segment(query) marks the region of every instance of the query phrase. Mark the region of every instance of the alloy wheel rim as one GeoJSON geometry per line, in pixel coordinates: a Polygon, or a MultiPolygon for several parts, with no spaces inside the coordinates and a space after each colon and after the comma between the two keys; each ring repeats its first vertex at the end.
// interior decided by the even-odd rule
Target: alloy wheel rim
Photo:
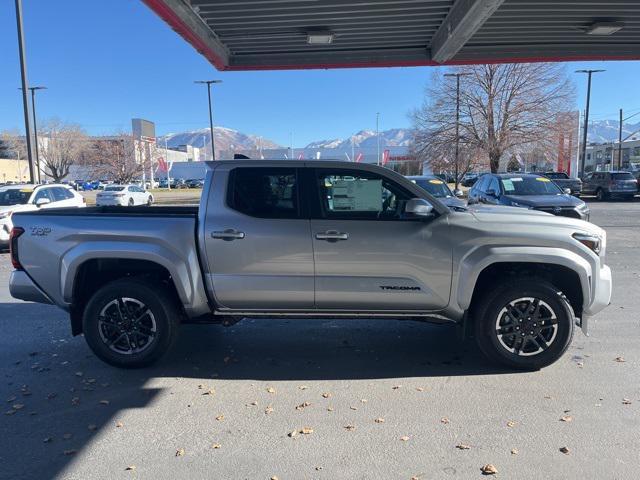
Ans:
{"type": "Polygon", "coordinates": [[[495,324],[496,337],[501,346],[509,352],[518,356],[531,356],[540,354],[549,348],[556,339],[558,328],[558,319],[556,313],[549,304],[538,298],[532,297],[521,297],[508,302],[498,313],[495,324]]]}
{"type": "Polygon", "coordinates": [[[119,297],[108,302],[99,313],[98,328],[101,339],[109,349],[119,354],[129,355],[138,354],[148,349],[157,337],[157,326],[155,318],[151,309],[139,300],[128,297],[119,297]]]}

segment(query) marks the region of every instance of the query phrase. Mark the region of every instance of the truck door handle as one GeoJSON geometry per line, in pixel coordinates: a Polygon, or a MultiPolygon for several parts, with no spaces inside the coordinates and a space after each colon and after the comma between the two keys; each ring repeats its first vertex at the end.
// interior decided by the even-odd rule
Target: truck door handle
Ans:
{"type": "Polygon", "coordinates": [[[347,240],[349,236],[348,233],[341,232],[331,230],[324,232],[315,234],[315,238],[319,240],[323,240],[331,242],[334,242],[342,240],[347,240]]]}
{"type": "Polygon", "coordinates": [[[241,239],[245,238],[245,233],[238,231],[234,229],[227,229],[223,231],[215,231],[211,232],[211,237],[214,239],[221,239],[227,241],[231,241],[237,239],[241,239]]]}

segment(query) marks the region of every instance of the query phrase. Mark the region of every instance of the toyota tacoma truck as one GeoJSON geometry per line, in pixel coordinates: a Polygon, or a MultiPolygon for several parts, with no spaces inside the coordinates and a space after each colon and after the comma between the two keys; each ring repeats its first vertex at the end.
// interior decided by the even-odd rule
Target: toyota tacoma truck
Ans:
{"type": "Polygon", "coordinates": [[[209,162],[200,207],[96,207],[74,210],[64,209],[14,214],[10,244],[13,267],[9,290],[14,298],[57,305],[69,313],[72,335],[83,334],[94,354],[107,363],[121,367],[142,367],[155,361],[169,349],[182,322],[230,324],[247,317],[412,319],[455,324],[475,339],[488,358],[514,369],[540,369],[557,360],[568,349],[576,324],[586,332],[589,318],[609,304],[612,286],[610,269],[605,265],[606,231],[588,222],[510,207],[449,208],[405,177],[383,167],[342,162],[240,160],[209,162]]]}

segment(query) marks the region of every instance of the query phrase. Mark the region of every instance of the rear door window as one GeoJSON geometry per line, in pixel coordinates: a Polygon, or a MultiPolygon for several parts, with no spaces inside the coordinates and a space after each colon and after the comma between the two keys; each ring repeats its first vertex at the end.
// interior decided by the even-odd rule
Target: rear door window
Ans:
{"type": "Polygon", "coordinates": [[[612,178],[612,180],[617,181],[629,180],[633,180],[636,178],[629,172],[622,172],[618,173],[613,173],[611,174],[612,178]]]}
{"type": "Polygon", "coordinates": [[[260,218],[274,218],[289,219],[300,218],[300,204],[298,194],[298,183],[296,169],[290,168],[270,168],[264,167],[251,168],[241,167],[233,169],[230,173],[229,186],[227,194],[227,203],[230,208],[247,215],[260,218]]]}

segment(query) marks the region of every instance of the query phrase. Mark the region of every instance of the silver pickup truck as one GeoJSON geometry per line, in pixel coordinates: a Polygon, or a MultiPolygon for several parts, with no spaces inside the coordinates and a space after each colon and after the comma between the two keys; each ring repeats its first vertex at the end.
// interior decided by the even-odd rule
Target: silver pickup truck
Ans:
{"type": "Polygon", "coordinates": [[[588,319],[609,304],[612,286],[610,269],[605,265],[606,235],[601,228],[583,221],[509,207],[449,208],[403,176],[384,168],[344,162],[240,160],[209,163],[200,207],[101,207],[16,213],[10,242],[13,266],[9,289],[15,298],[56,305],[69,312],[73,335],[83,333],[90,347],[100,359],[119,367],[140,367],[156,361],[171,345],[182,322],[231,323],[246,317],[384,318],[451,322],[476,339],[482,351],[492,360],[516,369],[537,369],[551,364],[565,352],[571,341],[575,323],[586,331],[588,319]]]}

